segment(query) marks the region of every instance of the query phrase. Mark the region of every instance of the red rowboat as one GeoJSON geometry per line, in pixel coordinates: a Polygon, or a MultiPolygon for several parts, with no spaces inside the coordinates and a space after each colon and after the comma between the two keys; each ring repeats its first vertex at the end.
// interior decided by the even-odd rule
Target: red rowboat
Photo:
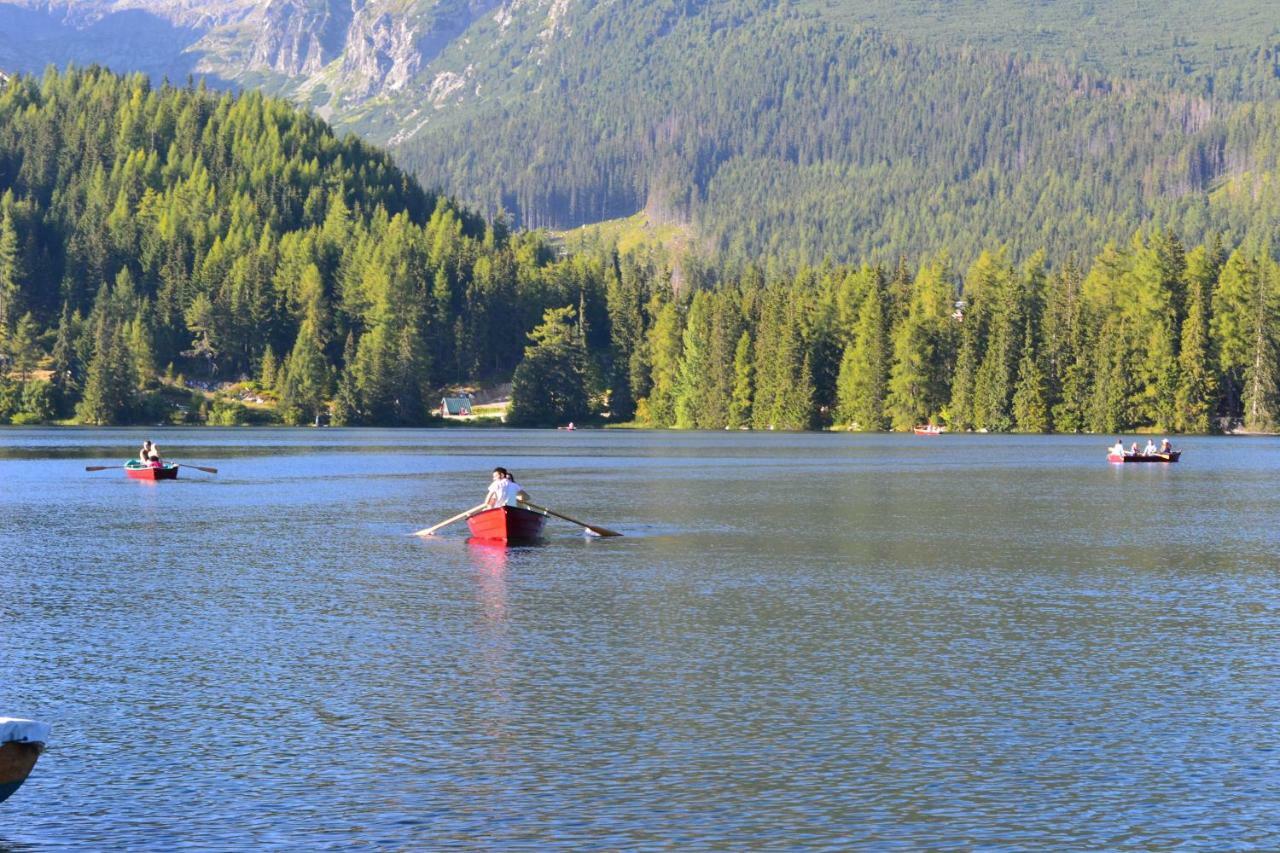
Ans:
{"type": "Polygon", "coordinates": [[[179,465],[170,463],[159,467],[151,467],[135,461],[130,461],[123,467],[128,478],[152,481],[156,480],[177,479],[179,465]]]}
{"type": "Polygon", "coordinates": [[[1124,454],[1108,453],[1108,462],[1119,463],[1142,462],[1158,462],[1171,463],[1178,462],[1181,454],[1181,450],[1176,450],[1165,453],[1147,454],[1126,453],[1124,454]]]}
{"type": "Polygon", "coordinates": [[[929,425],[917,426],[912,429],[915,435],[931,435],[935,436],[941,434],[946,428],[930,424],[929,425]]]}
{"type": "Polygon", "coordinates": [[[540,538],[546,518],[543,514],[519,507],[501,506],[479,512],[467,518],[468,525],[474,538],[494,541],[532,541],[540,538]]]}

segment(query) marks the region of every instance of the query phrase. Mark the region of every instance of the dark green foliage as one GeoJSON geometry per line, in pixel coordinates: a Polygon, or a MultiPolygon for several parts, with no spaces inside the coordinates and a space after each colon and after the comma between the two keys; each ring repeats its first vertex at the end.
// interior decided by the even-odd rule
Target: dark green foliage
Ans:
{"type": "MultiPolygon", "coordinates": [[[[403,164],[488,210],[508,209],[527,227],[569,227],[646,211],[657,221],[688,225],[715,254],[740,267],[770,256],[815,264],[824,258],[892,260],[943,251],[967,263],[985,246],[1007,244],[1018,259],[1044,247],[1053,257],[1098,251],[1105,242],[1150,220],[1166,223],[1187,243],[1221,230],[1233,240],[1267,232],[1280,213],[1280,192],[1261,176],[1275,172],[1279,155],[1275,36],[1263,3],[1254,2],[1241,15],[1214,14],[1203,4],[1184,3],[1181,12],[1090,2],[983,2],[879,3],[873,30],[865,28],[866,3],[769,3],[756,0],[698,1],[570,4],[554,38],[536,46],[537,68],[504,69],[483,82],[484,94],[447,107],[395,149],[403,164]],[[1221,29],[1236,33],[1219,44],[1203,33],[1221,29]],[[1251,32],[1242,19],[1265,25],[1251,32]]],[[[456,58],[455,72],[473,60],[456,58]]]]}
{"type": "Polygon", "coordinates": [[[539,234],[510,235],[502,223],[491,227],[450,200],[425,193],[384,154],[352,138],[338,139],[322,121],[253,92],[237,96],[151,85],[140,76],[122,78],[96,68],[12,80],[0,94],[0,368],[13,358],[11,339],[23,314],[30,312],[38,340],[54,339],[52,354],[22,338],[21,370],[49,355],[59,408],[92,423],[114,423],[145,417],[161,364],[202,381],[215,383],[262,374],[262,385],[279,393],[287,419],[307,423],[328,408],[336,377],[347,423],[424,423],[434,389],[481,373],[506,378],[522,358],[522,337],[547,307],[586,295],[585,307],[600,314],[591,327],[607,340],[610,332],[599,275],[570,275],[573,261],[559,262],[539,234]]]}
{"type": "Polygon", "coordinates": [[[590,388],[586,349],[583,341],[581,326],[574,323],[575,309],[567,307],[559,309],[548,309],[541,324],[529,335],[534,344],[526,349],[524,358],[513,376],[512,401],[507,421],[516,426],[554,426],[585,419],[591,414],[590,388]]]}

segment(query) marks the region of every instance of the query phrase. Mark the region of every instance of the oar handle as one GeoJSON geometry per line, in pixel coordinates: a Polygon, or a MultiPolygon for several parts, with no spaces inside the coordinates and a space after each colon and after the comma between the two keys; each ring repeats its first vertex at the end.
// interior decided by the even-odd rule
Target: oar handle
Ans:
{"type": "Polygon", "coordinates": [[[461,520],[480,510],[484,509],[486,505],[482,503],[431,527],[420,530],[410,535],[419,536],[428,536],[432,535],[438,530],[457,521],[461,520]]]}

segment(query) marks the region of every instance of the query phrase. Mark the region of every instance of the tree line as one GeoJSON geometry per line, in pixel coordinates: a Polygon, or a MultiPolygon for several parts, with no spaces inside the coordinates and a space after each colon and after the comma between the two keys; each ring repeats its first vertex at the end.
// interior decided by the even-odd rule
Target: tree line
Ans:
{"type": "Polygon", "coordinates": [[[211,385],[242,379],[275,401],[285,423],[426,424],[440,388],[459,381],[513,381],[512,423],[544,425],[589,418],[662,427],[905,429],[931,420],[957,429],[1110,432],[1138,428],[1208,432],[1224,419],[1262,430],[1276,425],[1280,276],[1269,243],[1208,240],[1187,251],[1173,230],[1149,227],[1088,260],[1003,249],[983,252],[963,271],[945,252],[919,262],[745,266],[737,274],[648,251],[620,254],[605,245],[567,256],[541,233],[514,231],[424,189],[379,152],[274,99],[151,84],[92,68],[14,79],[0,95],[0,421],[37,422],[64,419],[97,424],[173,419],[236,420],[231,402],[188,395],[177,375],[211,385]]]}
{"type": "Polygon", "coordinates": [[[1206,433],[1228,425],[1269,432],[1280,423],[1280,266],[1265,246],[1225,248],[1214,240],[1188,251],[1170,231],[1149,228],[1122,245],[1109,245],[1085,267],[1071,257],[1051,268],[1042,252],[1015,264],[1008,249],[984,252],[961,274],[945,254],[918,264],[825,266],[771,278],[754,269],[738,280],[673,293],[669,269],[615,256],[600,260],[578,307],[548,312],[517,371],[513,418],[541,423],[582,418],[606,405],[612,417],[658,427],[701,428],[904,430],[930,422],[958,430],[1110,433],[1142,429],[1206,433]],[[608,324],[608,348],[590,342],[601,337],[598,315],[608,324]]]}

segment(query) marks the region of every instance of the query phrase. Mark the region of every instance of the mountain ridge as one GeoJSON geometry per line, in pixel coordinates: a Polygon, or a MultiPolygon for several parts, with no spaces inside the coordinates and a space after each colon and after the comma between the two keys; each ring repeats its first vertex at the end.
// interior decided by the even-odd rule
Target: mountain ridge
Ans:
{"type": "Polygon", "coordinates": [[[166,60],[157,44],[97,54],[73,38],[56,58],[133,64],[148,73],[208,75],[215,85],[263,88],[309,106],[336,126],[385,145],[424,182],[527,227],[567,228],[646,212],[651,218],[694,228],[711,251],[741,259],[782,253],[801,260],[929,251],[949,246],[1010,242],[1021,255],[1039,248],[1094,250],[1105,235],[1152,219],[1173,224],[1189,241],[1203,238],[1212,219],[1223,219],[1238,238],[1258,212],[1238,196],[1212,192],[1272,167],[1251,151],[1269,132],[1246,113],[1280,96],[1275,27],[1260,2],[1229,0],[1209,12],[1182,0],[1157,13],[1155,3],[1136,0],[1130,12],[1079,0],[1048,6],[1011,0],[843,4],[800,0],[782,5],[746,0],[648,0],[623,5],[572,0],[227,0],[207,7],[188,0],[14,0],[0,6],[0,67],[22,67],[18,39],[3,26],[3,14],[19,10],[86,34],[119,16],[140,16],[177,51],[166,60]],[[1159,130],[1146,144],[1126,143],[1119,135],[1145,136],[1159,130]],[[915,124],[914,137],[892,125],[915,124]]]}

